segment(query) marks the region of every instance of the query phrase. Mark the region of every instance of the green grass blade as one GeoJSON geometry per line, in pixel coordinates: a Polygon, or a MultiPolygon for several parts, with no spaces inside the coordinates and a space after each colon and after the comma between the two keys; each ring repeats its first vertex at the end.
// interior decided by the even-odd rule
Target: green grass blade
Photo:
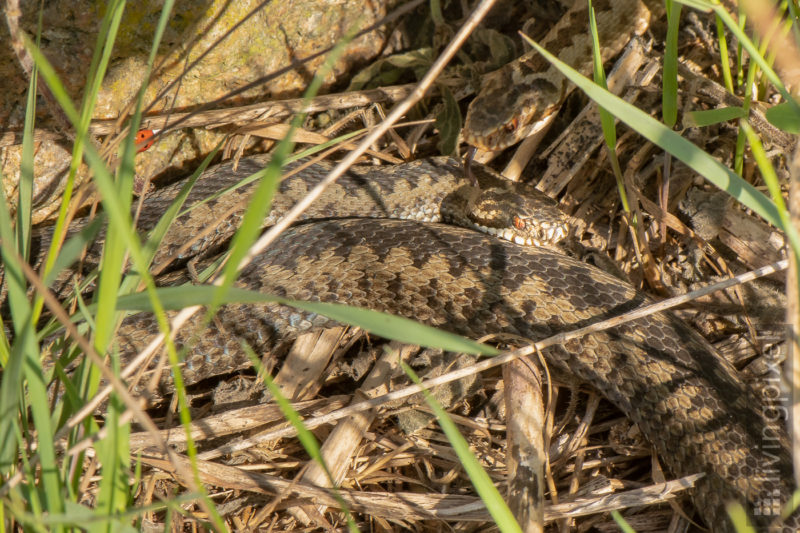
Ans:
{"type": "MultiPolygon", "coordinates": [[[[783,198],[779,179],[767,155],[759,138],[753,129],[745,120],[740,120],[740,128],[746,137],[752,153],[764,181],[773,200],[777,206],[782,219],[782,225],[786,227],[793,227],[790,217],[783,198]]],[[[796,257],[800,258],[800,248],[792,246],[796,257]]]]}
{"type": "Polygon", "coordinates": [[[665,46],[662,80],[662,119],[668,127],[673,128],[677,121],[678,75],[678,34],[680,27],[680,21],[681,5],[673,0],[666,0],[667,21],[668,25],[665,46]]]}
{"type": "Polygon", "coordinates": [[[734,94],[734,90],[733,79],[729,62],[730,61],[730,57],[728,49],[727,37],[724,30],[724,24],[718,16],[715,16],[715,25],[717,33],[717,42],[719,46],[721,62],[721,69],[722,71],[724,84],[729,93],[734,94]]]}
{"type": "Polygon", "coordinates": [[[687,113],[687,119],[684,125],[687,127],[704,127],[736,119],[747,117],[747,111],[740,107],[723,107],[715,109],[694,111],[687,113]]]}
{"type": "Polygon", "coordinates": [[[9,205],[5,197],[3,189],[0,187],[0,254],[4,267],[4,278],[7,289],[7,299],[16,335],[12,353],[8,359],[3,361],[3,378],[0,382],[0,404],[3,410],[0,417],[0,465],[0,472],[6,473],[16,453],[9,454],[7,449],[14,446],[15,441],[10,422],[16,418],[18,401],[22,394],[21,383],[23,355],[20,351],[21,344],[18,337],[27,329],[32,327],[28,320],[30,308],[26,293],[26,284],[14,245],[16,241],[9,205]]]}
{"type": "Polygon", "coordinates": [[[341,509],[345,515],[349,530],[354,533],[359,531],[346,503],[336,488],[336,482],[326,464],[316,437],[305,426],[301,417],[271,378],[268,373],[263,372],[260,366],[261,360],[248,345],[242,344],[243,348],[247,353],[255,368],[259,370],[270,393],[284,416],[296,430],[298,440],[309,455],[323,470],[327,477],[334,496],[339,503],[341,509]]]}
{"type": "Polygon", "coordinates": [[[99,459],[102,465],[102,478],[100,482],[94,511],[99,515],[107,518],[108,522],[97,524],[96,531],[120,531],[128,525],[116,516],[128,507],[128,484],[130,473],[130,452],[129,447],[130,425],[126,423],[120,426],[119,419],[125,408],[117,398],[112,397],[105,413],[105,420],[106,436],[94,445],[99,459]]]}
{"type": "Polygon", "coordinates": [[[45,494],[44,498],[48,512],[61,512],[64,507],[61,480],[59,473],[59,465],[55,448],[55,430],[51,417],[47,384],[38,357],[38,347],[32,339],[29,343],[26,338],[25,344],[28,352],[26,357],[24,373],[27,385],[27,392],[30,399],[29,404],[36,430],[37,445],[40,462],[40,482],[45,494]]]}
{"type": "Polygon", "coordinates": [[[324,315],[340,322],[358,326],[379,336],[428,347],[439,348],[443,350],[483,355],[495,355],[499,352],[490,346],[481,344],[463,337],[436,329],[405,318],[367,309],[332,303],[306,302],[291,300],[274,300],[280,303],[310,312],[324,315]]]}
{"type": "MultiPolygon", "coordinates": [[[[596,84],[606,89],[608,87],[605,73],[603,67],[598,33],[597,29],[595,13],[590,0],[589,1],[589,12],[590,32],[592,37],[593,49],[593,77],[596,84]]],[[[615,118],[601,106],[599,110],[601,118],[601,122],[606,144],[612,151],[615,150],[616,142],[615,118]]]]}
{"type": "MultiPolygon", "coordinates": [[[[515,518],[489,476],[482,467],[470,449],[468,443],[447,413],[427,390],[423,389],[423,394],[426,401],[436,416],[440,426],[447,437],[476,490],[499,529],[504,532],[521,532],[521,529],[515,518]]],[[[402,368],[415,384],[420,385],[421,381],[411,367],[401,361],[402,368]]]]}
{"type": "Polygon", "coordinates": [[[756,533],[756,531],[750,524],[745,509],[737,502],[733,502],[727,505],[727,511],[734,526],[735,531],[738,533],[756,533]]]}
{"type": "MultiPolygon", "coordinates": [[[[753,97],[752,90],[754,86],[758,68],[754,62],[750,62],[747,66],[746,80],[744,86],[744,93],[742,101],[742,107],[745,113],[749,114],[751,103],[753,97]]],[[[746,139],[743,131],[739,130],[737,134],[736,144],[734,158],[734,170],[737,175],[742,175],[744,166],[746,139]]]]}
{"type": "MultiPolygon", "coordinates": [[[[499,352],[495,348],[403,318],[376,311],[341,304],[298,301],[234,287],[228,291],[222,303],[263,303],[276,302],[309,312],[323,315],[340,322],[361,327],[367,331],[383,337],[445,350],[484,355],[495,355],[499,352]]],[[[161,301],[166,309],[180,309],[193,305],[208,305],[214,300],[216,287],[204,285],[187,285],[176,287],[166,287],[157,289],[161,301]]],[[[151,303],[148,297],[142,294],[132,294],[119,297],[118,308],[133,311],[151,311],[151,303]]]]}
{"type": "Polygon", "coordinates": [[[628,523],[622,516],[618,511],[615,510],[611,512],[612,517],[619,527],[621,532],[626,533],[637,533],[628,523]]]}
{"type": "MultiPolygon", "coordinates": [[[[10,359],[10,352],[11,348],[9,340],[5,333],[5,328],[0,328],[0,368],[5,368],[5,367],[10,359]]],[[[0,264],[2,264],[2,257],[0,257],[0,264]]],[[[0,174],[0,179],[2,179],[2,174],[0,174]]]]}
{"type": "MultiPolygon", "coordinates": [[[[736,54],[737,62],[737,74],[736,81],[738,86],[742,85],[744,78],[744,65],[745,67],[744,49],[743,44],[739,41],[737,41],[737,50],[736,54]]],[[[739,18],[739,30],[744,31],[747,19],[746,14],[739,8],[738,12],[739,18]]],[[[717,16],[722,22],[723,26],[725,25],[725,21],[723,20],[717,14],[717,16]]]]}
{"type": "Polygon", "coordinates": [[[38,81],[38,72],[34,67],[32,71],[26,101],[22,150],[20,165],[16,224],[16,247],[21,257],[25,260],[29,260],[32,217],[32,208],[34,173],[34,127],[36,112],[36,105],[38,81]]]}
{"type": "Polygon", "coordinates": [[[25,356],[23,346],[31,347],[32,341],[30,332],[23,331],[17,337],[11,349],[10,358],[3,370],[3,378],[0,384],[0,477],[4,478],[10,475],[16,468],[19,441],[14,435],[18,429],[20,407],[19,400],[23,393],[23,364],[25,356]]]}
{"type": "Polygon", "coordinates": [[[785,519],[791,516],[800,506],[800,489],[796,489],[793,493],[790,498],[786,503],[781,513],[782,518],[785,519]]]}
{"type": "Polygon", "coordinates": [[[789,224],[790,222],[787,209],[783,198],[779,179],[767,155],[759,138],[753,129],[745,120],[740,120],[740,127],[744,132],[754,158],[764,180],[773,202],[776,204],[785,224],[789,224]]]}
{"type": "Polygon", "coordinates": [[[766,112],[766,117],[771,124],[785,131],[795,135],[800,134],[800,112],[795,105],[787,103],[781,103],[769,108],[766,112]]]}
{"type": "Polygon", "coordinates": [[[147,263],[150,264],[161,241],[171,225],[179,215],[181,209],[186,199],[197,180],[207,168],[218,152],[222,145],[221,141],[204,159],[196,170],[188,177],[173,201],[161,217],[156,225],[150,233],[148,240],[145,246],[145,251],[147,263]]]}
{"type": "MultiPolygon", "coordinates": [[[[621,203],[625,212],[630,215],[630,206],[626,189],[625,189],[623,177],[616,151],[616,145],[617,139],[615,117],[600,105],[599,110],[604,138],[617,185],[621,203]]],[[[595,12],[589,0],[589,13],[590,29],[593,45],[593,77],[596,84],[607,90],[607,81],[603,67],[599,39],[596,22],[595,12]]]]}
{"type": "Polygon", "coordinates": [[[44,280],[45,285],[52,283],[63,270],[69,268],[80,256],[84,248],[93,242],[99,233],[106,220],[105,216],[100,212],[95,218],[77,233],[64,243],[60,250],[57,258],[44,280]]]}

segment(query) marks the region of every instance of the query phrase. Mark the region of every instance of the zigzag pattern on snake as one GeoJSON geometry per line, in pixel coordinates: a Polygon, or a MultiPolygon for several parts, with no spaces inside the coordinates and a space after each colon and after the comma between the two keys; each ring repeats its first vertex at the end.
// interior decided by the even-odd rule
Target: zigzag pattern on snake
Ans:
{"type": "MultiPolygon", "coordinates": [[[[238,286],[296,299],[346,303],[401,315],[469,337],[505,332],[535,340],[623,313],[648,301],[626,284],[598,270],[549,250],[514,245],[470,230],[440,225],[366,218],[359,220],[334,220],[306,223],[289,231],[240,275],[238,286]]],[[[783,430],[766,424],[759,414],[759,404],[737,376],[735,370],[702,339],[670,314],[659,314],[546,351],[545,356],[552,367],[591,384],[636,422],[675,475],[706,472],[693,495],[704,520],[718,530],[727,530],[724,503],[732,498],[744,502],[755,514],[778,493],[784,501],[792,491],[791,462],[783,430]],[[768,430],[771,448],[765,446],[763,431],[768,430]]],[[[239,343],[244,340],[262,355],[306,330],[332,325],[329,319],[276,305],[227,305],[218,314],[224,332],[213,327],[201,334],[187,356],[184,377],[191,382],[250,364],[239,343]]],[[[121,329],[120,348],[129,356],[141,349],[158,329],[151,315],[143,314],[128,318],[121,329]]],[[[178,340],[182,343],[193,333],[190,325],[178,340]]],[[[392,167],[374,171],[393,177],[392,167]]],[[[760,517],[762,526],[772,517],[760,517]]],[[[384,198],[377,203],[390,208],[384,198]]]]}

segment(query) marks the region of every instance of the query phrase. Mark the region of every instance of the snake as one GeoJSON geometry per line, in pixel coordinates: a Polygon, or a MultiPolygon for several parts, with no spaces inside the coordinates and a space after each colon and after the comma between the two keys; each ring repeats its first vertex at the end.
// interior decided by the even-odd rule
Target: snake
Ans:
{"type": "MultiPolygon", "coordinates": [[[[483,76],[479,92],[469,105],[462,135],[463,139],[472,146],[488,151],[498,151],[513,145],[541,129],[560,107],[572,87],[558,70],[536,51],[532,50],[497,70],[483,76]]],[[[617,55],[634,35],[642,35],[649,26],[652,12],[659,14],[663,9],[657,1],[649,0],[646,4],[640,0],[597,0],[592,2],[596,19],[601,58],[604,62],[617,55]]],[[[590,74],[593,68],[592,39],[588,31],[589,10],[587,2],[578,0],[553,26],[541,41],[541,46],[556,53],[559,58],[582,74],[590,74]]]]}
{"type": "MultiPolygon", "coordinates": [[[[625,313],[651,301],[620,279],[550,248],[548,243],[564,238],[566,220],[551,200],[529,187],[505,183],[487,167],[476,166],[483,190],[523,196],[532,193],[532,203],[523,202],[519,214],[544,217],[543,226],[516,223],[516,208],[496,203],[497,196],[478,202],[472,184],[465,183],[461,161],[440,156],[401,165],[352,167],[306,214],[306,219],[282,234],[276,242],[242,271],[234,286],[290,299],[348,304],[401,316],[472,338],[493,334],[512,334],[534,341],[625,313]],[[447,204],[463,208],[480,204],[479,212],[499,212],[514,225],[526,225],[535,237],[503,239],[476,229],[487,222],[470,220],[464,228],[436,221],[449,219],[447,204]]],[[[738,377],[735,369],[698,334],[670,313],[659,313],[543,351],[547,362],[555,372],[573,377],[597,390],[639,426],[674,476],[704,473],[691,494],[702,519],[716,531],[732,530],[724,507],[729,500],[742,502],[761,526],[771,525],[775,501],[785,502],[793,488],[791,459],[784,430],[764,420],[755,394],[738,377]]],[[[187,350],[180,371],[188,384],[250,366],[242,341],[260,354],[277,353],[301,333],[338,324],[325,316],[274,303],[240,304],[225,304],[210,327],[198,314],[178,333],[176,343],[187,350]]],[[[169,257],[208,219],[209,212],[247,200],[247,187],[181,214],[164,252],[169,257]]],[[[269,221],[273,221],[320,180],[331,167],[325,162],[302,168],[280,185],[269,221]]],[[[153,314],[143,312],[124,319],[117,340],[124,361],[141,351],[159,330],[153,314]]],[[[197,196],[225,188],[265,163],[265,155],[241,160],[236,169],[228,162],[207,170],[196,183],[197,196]]],[[[164,369],[159,379],[165,393],[171,390],[171,373],[164,369]]],[[[173,193],[153,196],[143,216],[173,193]]],[[[219,232],[227,233],[230,219],[218,219],[219,232]]],[[[792,530],[790,525],[773,525],[773,530],[792,530]]],[[[149,213],[142,222],[152,224],[149,213]]]]}
{"type": "MultiPolygon", "coordinates": [[[[310,212],[240,273],[235,286],[293,299],[348,304],[401,316],[472,338],[493,334],[513,334],[533,341],[616,316],[651,302],[624,281],[542,245],[559,240],[566,234],[563,218],[550,202],[533,192],[534,203],[497,208],[498,202],[530,195],[522,186],[501,184],[492,172],[478,165],[479,188],[464,183],[460,161],[436,157],[398,166],[352,168],[310,212]],[[507,218],[504,229],[496,228],[481,217],[487,212],[507,218]],[[462,217],[464,209],[482,215],[462,217]],[[451,221],[466,227],[439,223],[451,221]]],[[[691,494],[700,516],[714,531],[732,531],[725,505],[732,500],[744,504],[754,522],[765,530],[798,531],[798,513],[783,522],[775,517],[776,505],[786,502],[794,487],[791,458],[785,430],[763,418],[757,396],[738,376],[735,369],[699,335],[673,315],[665,311],[546,349],[543,354],[552,369],[572,376],[596,389],[638,425],[674,476],[704,472],[691,494]]],[[[181,373],[189,384],[250,365],[242,341],[259,353],[275,352],[302,332],[337,324],[327,317],[274,303],[225,305],[210,327],[197,314],[178,335],[177,344],[187,346],[181,373]]],[[[514,143],[535,129],[565,98],[567,83],[531,54],[490,76],[469,110],[464,138],[471,144],[495,151],[514,143]],[[495,114],[485,111],[494,100],[495,114]]],[[[185,203],[192,208],[177,218],[156,254],[156,261],[188,261],[218,247],[232,235],[246,207],[251,188],[241,187],[208,202],[207,196],[232,186],[267,162],[266,155],[209,168],[200,178],[185,203]]],[[[595,1],[605,58],[620,50],[614,27],[625,24],[624,40],[647,24],[645,11],[625,2],[595,1]]],[[[324,163],[302,168],[282,183],[266,225],[272,224],[329,169],[324,163]]],[[[123,360],[140,351],[159,330],[152,314],[139,313],[123,320],[117,341],[123,360]]],[[[575,8],[551,32],[544,46],[565,42],[560,58],[586,62],[590,45],[573,30],[581,9],[575,8]]],[[[149,230],[180,189],[176,186],[163,188],[146,199],[138,227],[149,230]]],[[[165,369],[160,384],[168,390],[172,379],[165,369]]]]}

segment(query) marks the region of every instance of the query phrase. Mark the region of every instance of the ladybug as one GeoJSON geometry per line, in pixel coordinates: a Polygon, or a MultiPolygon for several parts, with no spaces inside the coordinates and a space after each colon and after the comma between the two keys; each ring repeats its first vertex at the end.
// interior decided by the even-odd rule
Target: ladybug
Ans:
{"type": "Polygon", "coordinates": [[[140,153],[149,149],[154,143],[155,139],[155,135],[159,131],[148,129],[141,129],[136,134],[135,141],[137,148],[137,153],[140,153]]]}

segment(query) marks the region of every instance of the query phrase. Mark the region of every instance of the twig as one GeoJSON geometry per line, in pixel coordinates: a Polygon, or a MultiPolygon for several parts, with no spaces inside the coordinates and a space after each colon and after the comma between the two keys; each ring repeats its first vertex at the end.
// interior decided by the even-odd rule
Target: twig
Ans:
{"type": "MultiPolygon", "coordinates": [[[[161,130],[170,130],[177,126],[214,128],[231,124],[250,124],[282,120],[291,115],[302,112],[311,113],[335,109],[343,109],[368,105],[374,103],[393,103],[407,97],[413,91],[414,83],[397,86],[316,96],[309,100],[301,98],[261,102],[249,105],[202,111],[162,113],[143,117],[142,123],[144,127],[154,126],[161,130]]],[[[117,120],[99,120],[91,122],[90,131],[98,136],[115,133],[117,120]]]]}

